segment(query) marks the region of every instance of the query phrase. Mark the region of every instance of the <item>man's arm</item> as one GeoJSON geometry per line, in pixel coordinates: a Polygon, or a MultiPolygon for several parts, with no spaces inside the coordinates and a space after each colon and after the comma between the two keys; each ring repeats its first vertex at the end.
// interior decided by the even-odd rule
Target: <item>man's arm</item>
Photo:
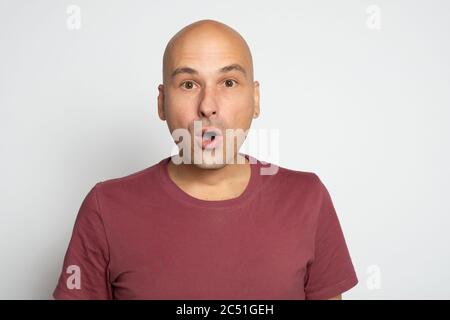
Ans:
{"type": "Polygon", "coordinates": [[[327,300],[342,300],[342,294],[339,295],[329,299],[327,300]]]}

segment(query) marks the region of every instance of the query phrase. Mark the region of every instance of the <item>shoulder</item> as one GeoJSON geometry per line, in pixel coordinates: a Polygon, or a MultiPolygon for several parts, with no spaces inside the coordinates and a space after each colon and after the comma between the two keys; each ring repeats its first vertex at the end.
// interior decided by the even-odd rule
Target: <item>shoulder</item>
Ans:
{"type": "Polygon", "coordinates": [[[303,170],[294,169],[282,166],[278,166],[278,171],[274,178],[278,179],[282,184],[288,188],[296,189],[298,191],[307,191],[315,193],[321,192],[324,186],[319,176],[316,172],[303,170]]]}
{"type": "Polygon", "coordinates": [[[101,201],[124,198],[128,201],[133,197],[138,197],[143,195],[143,192],[149,191],[158,184],[159,172],[159,162],[146,168],[129,174],[124,176],[103,180],[96,183],[90,192],[94,192],[101,206],[101,201]]]}
{"type": "MultiPolygon", "coordinates": [[[[263,188],[268,195],[276,197],[281,201],[303,205],[307,207],[319,207],[323,197],[324,186],[319,176],[316,172],[280,165],[276,165],[276,169],[270,171],[274,174],[266,175],[260,172],[263,188]]],[[[261,163],[261,167],[271,167],[275,166],[273,163],[262,161],[258,161],[261,163]]]]}

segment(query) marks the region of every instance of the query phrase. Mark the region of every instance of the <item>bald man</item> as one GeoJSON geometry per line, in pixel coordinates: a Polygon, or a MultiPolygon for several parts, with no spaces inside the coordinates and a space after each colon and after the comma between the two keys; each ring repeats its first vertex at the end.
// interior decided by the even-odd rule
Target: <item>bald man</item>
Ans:
{"type": "Polygon", "coordinates": [[[288,169],[271,164],[239,151],[254,118],[260,116],[259,83],[254,80],[252,56],[248,45],[239,33],[225,24],[211,20],[201,20],[187,26],[174,35],[167,45],[163,58],[163,84],[158,86],[158,117],[167,123],[171,135],[178,148],[178,154],[166,157],[154,165],[124,177],[99,182],[89,191],[80,207],[57,285],[53,293],[54,299],[341,299],[342,293],[355,286],[358,281],[340,224],[329,193],[315,173],[288,169]]]}

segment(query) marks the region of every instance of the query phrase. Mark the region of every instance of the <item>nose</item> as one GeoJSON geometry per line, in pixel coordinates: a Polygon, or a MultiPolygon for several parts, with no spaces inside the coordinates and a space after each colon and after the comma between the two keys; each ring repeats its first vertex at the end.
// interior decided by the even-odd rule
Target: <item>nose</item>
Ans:
{"type": "Polygon", "coordinates": [[[199,114],[200,117],[204,117],[209,118],[212,116],[216,115],[218,111],[217,103],[216,102],[215,95],[214,91],[210,88],[205,88],[202,95],[198,110],[199,114]]]}

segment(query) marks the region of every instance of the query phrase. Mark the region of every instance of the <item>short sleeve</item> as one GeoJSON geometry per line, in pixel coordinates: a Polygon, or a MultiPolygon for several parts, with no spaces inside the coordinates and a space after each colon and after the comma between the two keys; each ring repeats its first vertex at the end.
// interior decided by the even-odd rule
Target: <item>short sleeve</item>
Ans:
{"type": "Polygon", "coordinates": [[[341,226],[329,193],[329,192],[317,176],[319,182],[320,196],[319,209],[314,240],[314,257],[308,265],[307,269],[305,285],[305,295],[306,299],[320,300],[327,299],[337,296],[353,287],[359,282],[348,250],[341,226]]]}
{"type": "Polygon", "coordinates": [[[56,287],[53,293],[53,299],[72,299],[95,300],[112,299],[111,288],[109,281],[109,248],[103,221],[101,217],[98,202],[97,193],[98,183],[89,192],[84,199],[81,205],[76,218],[71,237],[64,259],[62,270],[56,287]]]}

